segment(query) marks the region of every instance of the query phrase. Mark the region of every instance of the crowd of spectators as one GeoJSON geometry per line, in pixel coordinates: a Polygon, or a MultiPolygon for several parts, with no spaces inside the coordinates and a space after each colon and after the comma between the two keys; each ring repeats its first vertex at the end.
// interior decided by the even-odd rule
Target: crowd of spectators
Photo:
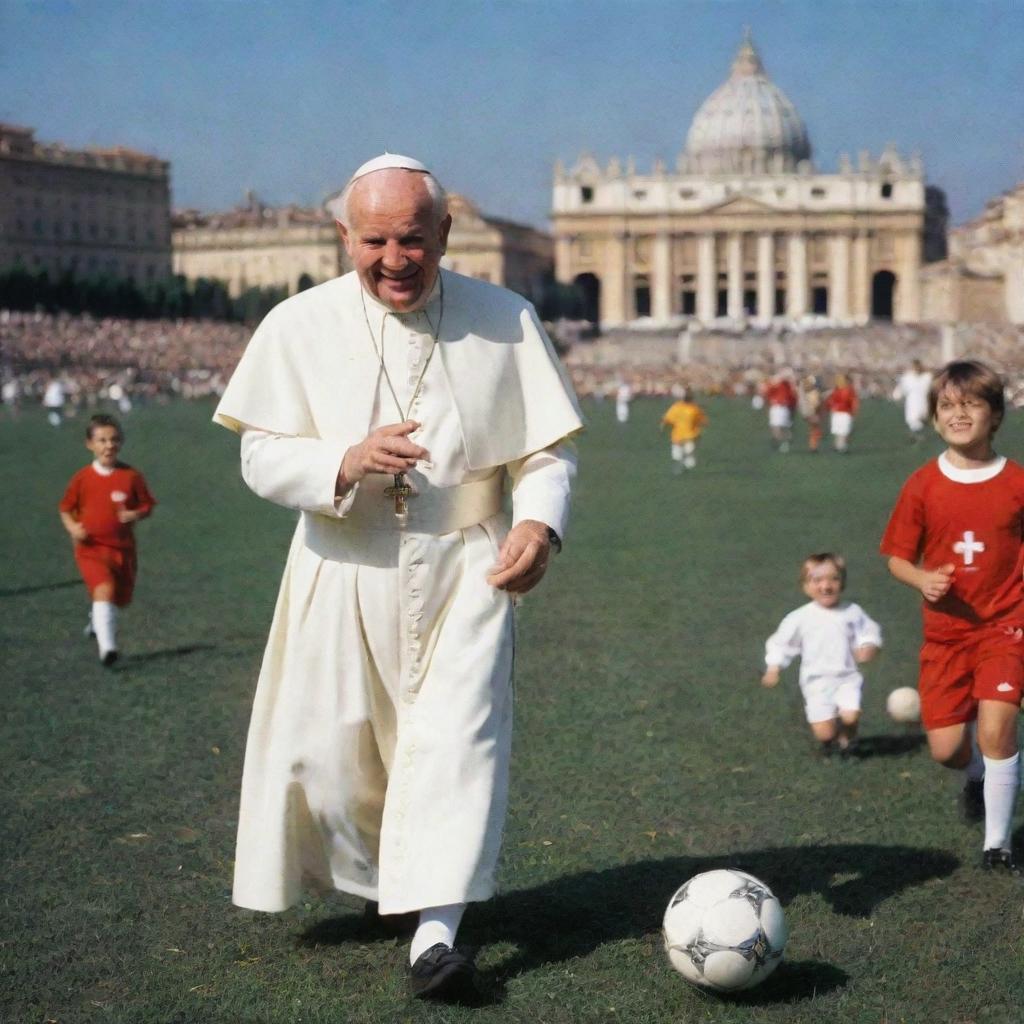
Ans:
{"type": "MultiPolygon", "coordinates": [[[[861,396],[888,396],[911,359],[919,358],[926,367],[936,367],[953,356],[968,355],[987,361],[1006,375],[1011,395],[1024,405],[1024,328],[1004,325],[966,324],[949,327],[879,324],[856,328],[795,330],[695,331],[653,339],[650,333],[592,339],[583,330],[566,339],[566,331],[552,330],[562,339],[565,360],[580,396],[606,397],[625,382],[636,396],[667,397],[684,385],[702,394],[756,395],[772,375],[785,368],[799,376],[813,375],[827,385],[837,372],[849,375],[861,396]]],[[[219,396],[251,333],[245,325],[207,320],[140,320],[0,310],[0,369],[6,402],[39,403],[49,382],[59,380],[71,406],[90,407],[116,394],[136,401],[219,396]]]]}
{"type": "Polygon", "coordinates": [[[107,397],[112,385],[139,399],[193,398],[219,394],[237,362],[251,331],[243,325],[209,320],[142,320],[0,310],[0,367],[6,394],[15,395],[26,405],[40,400],[48,383],[55,378],[62,382],[69,403],[88,407],[107,397]]]}

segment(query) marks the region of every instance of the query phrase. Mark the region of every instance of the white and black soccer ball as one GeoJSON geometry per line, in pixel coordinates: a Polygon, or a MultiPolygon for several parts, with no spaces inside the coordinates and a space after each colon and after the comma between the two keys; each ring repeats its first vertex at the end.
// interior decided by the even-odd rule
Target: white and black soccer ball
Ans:
{"type": "Polygon", "coordinates": [[[753,876],[735,869],[718,869],[696,875],[678,889],[669,902],[663,921],[663,932],[667,954],[672,965],[686,980],[697,986],[719,992],[733,992],[751,988],[771,974],[781,961],[788,936],[788,932],[781,905],[768,886],[753,876]]]}
{"type": "Polygon", "coordinates": [[[886,706],[889,716],[898,723],[914,723],[920,721],[920,698],[917,689],[910,687],[900,687],[890,692],[887,699],[886,706]]]}

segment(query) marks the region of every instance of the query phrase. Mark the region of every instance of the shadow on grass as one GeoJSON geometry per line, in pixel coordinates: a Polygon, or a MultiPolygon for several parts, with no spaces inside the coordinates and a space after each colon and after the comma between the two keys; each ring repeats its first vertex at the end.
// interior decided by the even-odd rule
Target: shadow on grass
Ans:
{"type": "Polygon", "coordinates": [[[118,662],[118,669],[123,670],[135,665],[182,657],[205,651],[216,650],[216,645],[205,643],[185,645],[139,654],[133,654],[125,656],[118,662]]]}
{"type": "MultiPolygon", "coordinates": [[[[727,857],[673,857],[566,876],[533,888],[505,893],[471,908],[459,937],[472,946],[498,941],[513,943],[517,950],[481,975],[485,1002],[501,1003],[509,979],[540,967],[586,956],[605,944],[657,934],[668,898],[685,880],[702,871],[731,865],[766,880],[784,905],[803,894],[819,894],[838,915],[867,918],[882,901],[906,889],[952,873],[960,862],[947,852],[912,847],[863,844],[836,844],[756,850],[727,857]]],[[[764,985],[742,998],[746,1002],[759,1004],[807,999],[846,985],[847,976],[833,965],[815,961],[784,963],[764,985]]],[[[395,936],[355,915],[321,921],[299,936],[303,944],[361,943],[395,936]]]]}
{"type": "Polygon", "coordinates": [[[10,588],[0,588],[0,598],[21,596],[31,594],[84,586],[80,578],[76,578],[57,582],[10,588]]]}
{"type": "Polygon", "coordinates": [[[902,735],[891,735],[863,736],[858,739],[856,747],[852,752],[852,756],[857,759],[866,759],[874,757],[899,756],[913,752],[926,745],[926,738],[923,732],[919,731],[902,735]]]}

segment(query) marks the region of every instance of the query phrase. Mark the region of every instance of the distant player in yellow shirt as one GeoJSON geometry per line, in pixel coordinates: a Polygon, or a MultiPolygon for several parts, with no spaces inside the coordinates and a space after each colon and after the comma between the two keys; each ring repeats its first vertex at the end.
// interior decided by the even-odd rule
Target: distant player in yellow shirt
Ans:
{"type": "Polygon", "coordinates": [[[677,399],[664,414],[661,427],[671,427],[671,457],[673,461],[673,474],[678,475],[685,470],[696,468],[696,446],[704,427],[708,421],[706,414],[698,405],[692,402],[686,388],[680,387],[672,392],[677,399]]]}

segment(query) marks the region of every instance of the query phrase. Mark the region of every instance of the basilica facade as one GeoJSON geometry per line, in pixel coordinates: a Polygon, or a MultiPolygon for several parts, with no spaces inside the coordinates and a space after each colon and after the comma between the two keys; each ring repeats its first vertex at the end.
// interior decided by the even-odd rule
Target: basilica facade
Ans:
{"type": "Polygon", "coordinates": [[[555,166],[553,197],[556,278],[577,285],[589,317],[608,328],[644,319],[653,324],[733,322],[761,325],[820,317],[838,324],[860,324],[874,318],[913,323],[921,318],[920,270],[924,261],[944,256],[944,196],[927,185],[919,159],[905,159],[890,146],[876,159],[862,152],[856,160],[841,156],[836,174],[816,171],[808,132],[794,105],[770,79],[749,36],[736,54],[729,77],[696,112],[674,171],[658,161],[649,173],[638,172],[634,160],[611,160],[604,168],[586,154],[570,169],[555,166]]]}

